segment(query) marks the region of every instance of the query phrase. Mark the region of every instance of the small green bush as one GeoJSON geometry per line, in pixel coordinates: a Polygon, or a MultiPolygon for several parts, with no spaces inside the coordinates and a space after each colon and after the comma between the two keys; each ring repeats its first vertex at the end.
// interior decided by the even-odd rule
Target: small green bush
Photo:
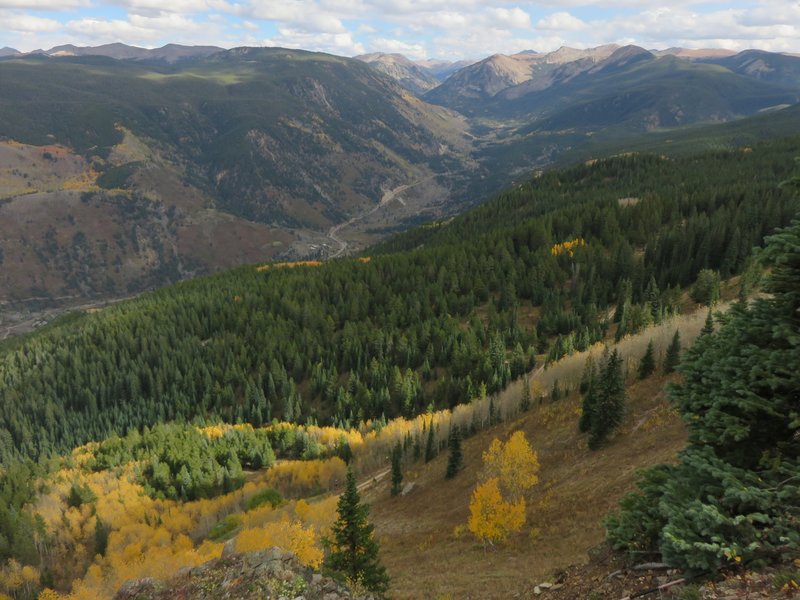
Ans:
{"type": "Polygon", "coordinates": [[[270,487],[258,493],[249,499],[245,509],[249,511],[269,503],[274,509],[283,502],[283,498],[279,491],[270,487]]]}
{"type": "Polygon", "coordinates": [[[216,541],[228,536],[232,532],[241,525],[242,521],[241,516],[232,514],[227,516],[217,523],[208,534],[208,538],[216,541]]]}

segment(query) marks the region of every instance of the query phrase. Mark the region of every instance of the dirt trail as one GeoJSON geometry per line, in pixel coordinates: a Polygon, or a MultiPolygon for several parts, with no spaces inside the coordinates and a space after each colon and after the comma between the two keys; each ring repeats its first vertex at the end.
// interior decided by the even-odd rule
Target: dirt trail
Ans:
{"type": "MultiPolygon", "coordinates": [[[[392,189],[385,192],[378,204],[362,213],[351,218],[347,221],[333,226],[329,229],[327,236],[334,244],[339,246],[338,250],[329,256],[330,259],[337,258],[343,255],[346,251],[348,247],[348,242],[340,238],[338,234],[345,228],[373,214],[379,209],[388,205],[399,195],[411,188],[436,177],[436,173],[409,184],[405,184],[392,189]]],[[[403,203],[402,199],[398,198],[399,202],[403,203]]]]}

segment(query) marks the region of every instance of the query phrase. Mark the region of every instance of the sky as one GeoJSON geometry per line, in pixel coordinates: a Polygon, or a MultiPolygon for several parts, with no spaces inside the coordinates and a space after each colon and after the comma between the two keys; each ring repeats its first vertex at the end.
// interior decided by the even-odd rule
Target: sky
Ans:
{"type": "Polygon", "coordinates": [[[398,52],[414,59],[434,58],[452,60],[481,58],[499,52],[509,54],[524,50],[551,51],[563,45],[584,48],[610,43],[639,45],[651,50],[671,47],[745,49],[749,48],[800,53],[800,0],[739,0],[731,1],[659,0],[546,0],[542,2],[511,2],[500,0],[53,0],[0,0],[0,45],[27,51],[69,43],[81,46],[118,42],[151,48],[170,43],[230,47],[245,46],[277,46],[322,51],[345,56],[374,52],[398,52]]]}

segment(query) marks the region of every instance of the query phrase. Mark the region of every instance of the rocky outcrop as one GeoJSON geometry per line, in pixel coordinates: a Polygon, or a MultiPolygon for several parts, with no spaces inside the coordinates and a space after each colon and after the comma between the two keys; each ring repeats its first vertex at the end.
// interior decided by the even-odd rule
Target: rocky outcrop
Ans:
{"type": "Polygon", "coordinates": [[[222,557],[193,568],[183,570],[170,580],[158,581],[151,578],[137,579],[126,582],[114,596],[114,600],[169,600],[177,598],[219,600],[251,600],[267,598],[294,600],[371,600],[373,596],[357,594],[344,585],[329,577],[324,576],[301,564],[292,553],[276,548],[261,551],[239,554],[224,552],[222,557]]]}

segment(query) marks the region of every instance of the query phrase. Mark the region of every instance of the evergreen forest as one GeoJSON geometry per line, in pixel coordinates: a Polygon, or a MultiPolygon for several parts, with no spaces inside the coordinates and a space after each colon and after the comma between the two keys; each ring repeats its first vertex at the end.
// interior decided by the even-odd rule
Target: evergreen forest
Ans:
{"type": "Polygon", "coordinates": [[[346,427],[449,407],[498,392],[540,361],[550,361],[602,339],[613,325],[619,335],[636,332],[680,307],[681,293],[706,272],[725,279],[746,270],[751,251],[778,227],[787,225],[800,209],[798,196],[777,184],[791,176],[800,141],[796,136],[735,151],[710,152],[689,158],[670,159],[652,155],[624,155],[541,174],[511,188],[461,217],[416,228],[387,242],[361,258],[336,260],[320,265],[268,265],[244,267],[163,289],[93,314],[72,315],[31,336],[5,342],[0,349],[0,461],[6,466],[16,459],[40,459],[82,444],[171,421],[209,424],[221,421],[259,426],[274,420],[346,427]]]}

